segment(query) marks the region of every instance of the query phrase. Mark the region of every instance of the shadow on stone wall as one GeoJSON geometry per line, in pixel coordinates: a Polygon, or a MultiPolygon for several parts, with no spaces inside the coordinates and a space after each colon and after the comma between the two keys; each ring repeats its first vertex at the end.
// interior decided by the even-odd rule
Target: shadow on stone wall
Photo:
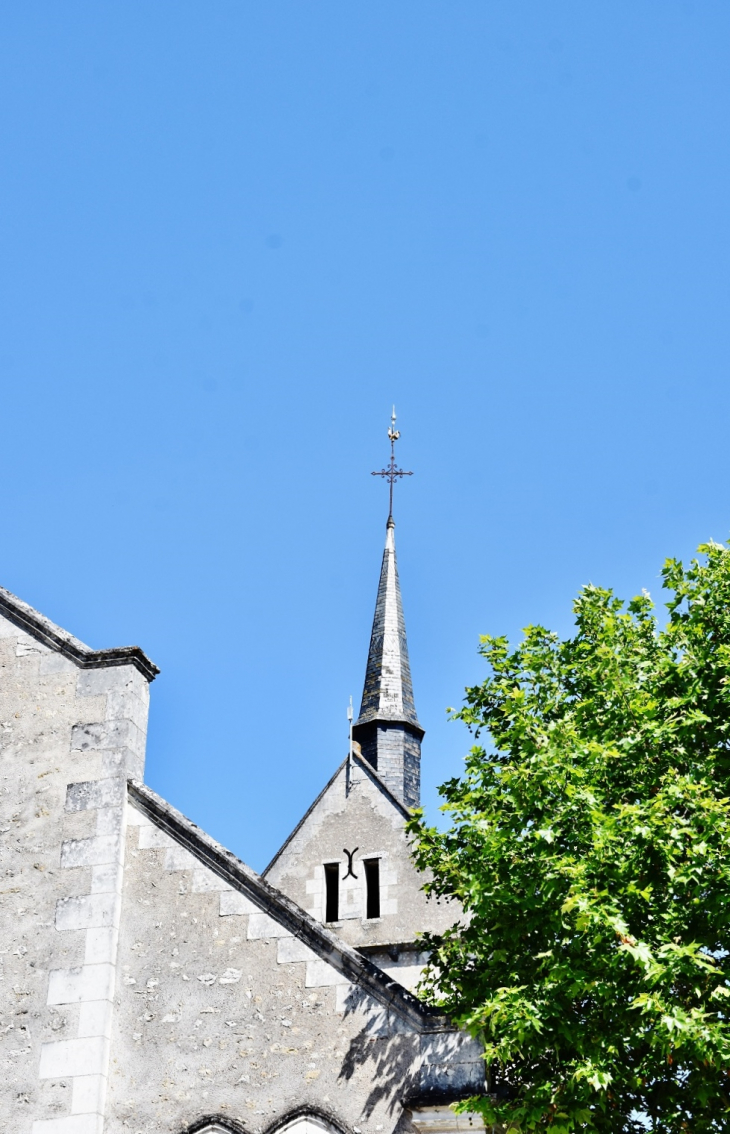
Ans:
{"type": "Polygon", "coordinates": [[[366,1068],[371,1085],[363,1111],[364,1117],[369,1118],[378,1104],[384,1102],[390,1114],[415,1100],[441,1105],[484,1093],[486,1084],[482,1045],[478,1040],[459,1030],[416,1031],[398,1015],[379,1005],[359,989],[353,987],[345,998],[344,1013],[346,1017],[357,1012],[363,1017],[363,1027],[351,1040],[338,1077],[347,1081],[353,1079],[359,1070],[366,1068]]]}
{"type": "Polygon", "coordinates": [[[363,1117],[369,1119],[378,1104],[387,1099],[388,1113],[399,1111],[405,1099],[417,1093],[420,1077],[418,1062],[420,1039],[418,1035],[394,1034],[387,1036],[373,1034],[372,1026],[367,1024],[351,1040],[338,1077],[348,1082],[361,1068],[367,1068],[371,1086],[363,1106],[363,1117]]]}

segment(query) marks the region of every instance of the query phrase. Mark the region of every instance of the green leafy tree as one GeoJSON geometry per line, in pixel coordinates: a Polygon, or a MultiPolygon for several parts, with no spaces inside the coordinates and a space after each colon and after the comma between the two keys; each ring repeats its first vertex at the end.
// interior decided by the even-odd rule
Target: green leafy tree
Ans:
{"type": "Polygon", "coordinates": [[[586,586],[575,602],[576,634],[568,640],[532,625],[516,650],[504,638],[484,637],[480,648],[491,669],[484,683],[468,689],[464,707],[454,714],[476,734],[463,775],[441,788],[451,825],[445,832],[425,825],[419,812],[410,823],[417,863],[431,872],[430,893],[458,899],[467,916],[448,933],[426,938],[431,957],[422,990],[484,1043],[488,1075],[486,1094],[461,1106],[481,1111],[486,1121],[518,1131],[704,1132],[730,1131],[730,960],[730,551],[712,542],[689,567],[670,559],[662,571],[669,615],[662,629],[647,593],[625,605],[608,590],[586,586]]]}

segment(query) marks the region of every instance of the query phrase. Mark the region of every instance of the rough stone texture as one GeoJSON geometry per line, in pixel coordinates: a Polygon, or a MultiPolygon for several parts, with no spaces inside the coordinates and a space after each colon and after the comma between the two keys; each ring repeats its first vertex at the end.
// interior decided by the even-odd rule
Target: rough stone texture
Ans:
{"type": "MultiPolygon", "coordinates": [[[[118,871],[126,776],[143,772],[149,683],[135,662],[87,669],[43,641],[0,614],[0,982],[1,997],[0,1054],[3,1070],[0,1092],[1,1128],[37,1134],[95,1134],[100,1122],[106,1076],[120,886],[118,871]]],[[[83,659],[95,653],[78,643],[83,659]]],[[[42,629],[53,626],[38,616],[42,629]]]]}
{"type": "Polygon", "coordinates": [[[191,857],[185,866],[167,854],[174,841],[145,816],[129,812],[119,953],[120,975],[112,1035],[112,1061],[106,1131],[116,1134],[139,1129],[146,1132],[185,1130],[207,1112],[257,1131],[276,1126],[298,1109],[325,1110],[340,1129],[391,1131],[406,1124],[403,1101],[431,1090],[464,1091],[481,1071],[478,1047],[457,1032],[429,1030],[429,1017],[412,1020],[398,1009],[398,997],[384,1006],[281,924],[281,903],[241,865],[241,880],[252,882],[257,899],[235,914],[224,899],[234,892],[222,877],[191,857]]]}
{"type": "Polygon", "coordinates": [[[411,859],[405,827],[408,812],[391,794],[368,764],[355,754],[351,771],[344,763],[263,874],[266,879],[306,909],[317,921],[325,921],[324,863],[340,864],[340,920],[334,925],[339,936],[356,947],[415,942],[417,935],[427,929],[435,933],[458,921],[460,910],[452,904],[429,901],[422,890],[423,878],[416,870],[411,859]],[[380,858],[381,918],[366,919],[364,870],[361,862],[367,858],[380,858]],[[352,859],[355,877],[344,877],[348,870],[346,850],[355,852],[352,859]]]}
{"type": "Polygon", "coordinates": [[[455,912],[427,903],[409,856],[404,827],[409,812],[361,756],[343,765],[278,856],[264,880],[139,783],[143,775],[149,688],[156,669],[137,648],[95,652],[0,590],[0,1062],[0,1129],[22,1134],[194,1134],[288,1129],[297,1134],[387,1134],[417,1130],[420,1099],[432,1106],[478,1089],[484,1075],[478,1046],[410,994],[423,959],[411,945],[417,929],[451,924],[455,912]],[[347,846],[356,878],[342,879],[343,920],[332,928],[321,925],[323,861],[345,863],[347,846]],[[364,919],[362,858],[381,859],[382,917],[364,919]]]}

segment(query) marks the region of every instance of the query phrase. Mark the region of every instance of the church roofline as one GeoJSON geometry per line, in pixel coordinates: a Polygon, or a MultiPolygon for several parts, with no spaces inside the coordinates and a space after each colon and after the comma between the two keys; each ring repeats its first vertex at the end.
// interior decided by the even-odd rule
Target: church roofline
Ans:
{"type": "Polygon", "coordinates": [[[248,897],[351,982],[357,985],[385,1007],[394,1011],[420,1033],[453,1032],[458,1030],[449,1020],[435,1009],[423,1003],[401,985],[318,922],[299,906],[213,839],[140,781],[129,779],[128,784],[129,797],[138,808],[209,869],[233,888],[248,897]]]}
{"type": "Polygon", "coordinates": [[[377,769],[357,751],[353,751],[353,758],[370,777],[373,781],[391,801],[406,819],[411,819],[411,811],[391,790],[377,769]]]}
{"type": "Polygon", "coordinates": [[[92,649],[4,588],[0,587],[0,612],[17,626],[50,648],[64,655],[81,668],[87,669],[134,665],[150,683],[160,670],[137,645],[99,650],[92,649]]]}
{"type": "MultiPolygon", "coordinates": [[[[348,762],[346,757],[323,788],[262,872],[262,877],[265,877],[299,832],[317,806],[327,793],[343,770],[348,762]]],[[[408,809],[391,791],[376,769],[357,752],[353,750],[353,759],[370,777],[373,782],[383,793],[402,815],[406,819],[411,818],[411,813],[408,809]]]]}

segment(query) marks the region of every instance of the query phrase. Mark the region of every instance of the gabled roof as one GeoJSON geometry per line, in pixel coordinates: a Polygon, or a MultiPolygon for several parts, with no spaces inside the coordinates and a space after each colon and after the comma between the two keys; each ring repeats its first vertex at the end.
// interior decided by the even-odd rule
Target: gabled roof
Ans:
{"type": "MultiPolygon", "coordinates": [[[[261,876],[265,877],[299,832],[320,802],[326,795],[347,765],[346,757],[313,802],[263,871],[261,876]]],[[[361,770],[365,772],[373,783],[404,818],[409,819],[411,814],[407,807],[392,792],[378,772],[369,762],[364,759],[358,751],[354,749],[352,758],[361,770]]]]}
{"type": "Polygon", "coordinates": [[[150,683],[160,671],[138,646],[129,646],[95,651],[54,623],[7,590],[0,586],[0,614],[49,648],[64,655],[82,669],[111,667],[131,664],[135,666],[150,683]]]}
{"type": "Polygon", "coordinates": [[[210,870],[236,890],[243,894],[351,982],[356,985],[386,1008],[394,1011],[418,1033],[456,1031],[450,1021],[433,1008],[423,1003],[375,965],[314,919],[304,910],[204,832],[140,781],[128,780],[128,793],[134,805],[210,870]]]}

